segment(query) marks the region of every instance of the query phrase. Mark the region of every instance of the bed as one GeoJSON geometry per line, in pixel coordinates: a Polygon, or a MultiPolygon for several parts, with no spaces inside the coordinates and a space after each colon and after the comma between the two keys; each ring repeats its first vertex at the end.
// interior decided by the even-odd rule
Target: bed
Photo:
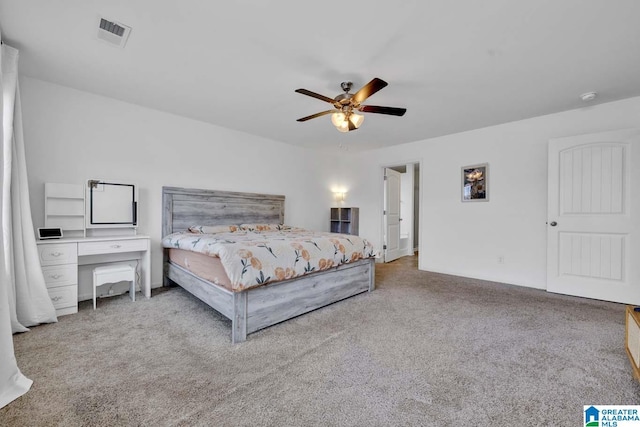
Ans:
{"type": "MultiPolygon", "coordinates": [[[[171,259],[168,248],[163,248],[164,285],[175,283],[183,288],[229,319],[232,324],[231,339],[234,344],[245,341],[248,334],[358,294],[374,290],[375,261],[373,257],[360,259],[299,277],[277,281],[246,289],[234,289],[203,278],[171,259]]],[[[235,224],[283,224],[285,196],[170,187],[163,187],[162,238],[186,230],[195,225],[211,227],[235,224]]]]}

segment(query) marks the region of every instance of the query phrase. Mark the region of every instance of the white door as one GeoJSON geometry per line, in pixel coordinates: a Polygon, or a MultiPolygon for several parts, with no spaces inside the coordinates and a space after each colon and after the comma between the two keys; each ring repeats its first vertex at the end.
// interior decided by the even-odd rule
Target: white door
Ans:
{"type": "Polygon", "coordinates": [[[640,197],[637,193],[640,180],[640,128],[556,139],[550,141],[549,148],[547,242],[547,290],[553,292],[631,304],[640,304],[640,197]]]}
{"type": "Polygon", "coordinates": [[[394,170],[385,168],[385,211],[384,215],[385,221],[385,238],[384,261],[389,262],[394,260],[402,256],[400,248],[400,206],[401,174],[394,170]]]}

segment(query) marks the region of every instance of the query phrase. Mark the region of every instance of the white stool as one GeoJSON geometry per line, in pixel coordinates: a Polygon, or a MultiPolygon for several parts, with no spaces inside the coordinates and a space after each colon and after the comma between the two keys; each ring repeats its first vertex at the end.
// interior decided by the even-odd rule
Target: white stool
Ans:
{"type": "Polygon", "coordinates": [[[93,308],[96,309],[96,288],[99,286],[110,283],[117,283],[123,281],[131,281],[130,294],[132,301],[135,301],[135,269],[129,265],[107,265],[94,268],[93,273],[93,308]]]}

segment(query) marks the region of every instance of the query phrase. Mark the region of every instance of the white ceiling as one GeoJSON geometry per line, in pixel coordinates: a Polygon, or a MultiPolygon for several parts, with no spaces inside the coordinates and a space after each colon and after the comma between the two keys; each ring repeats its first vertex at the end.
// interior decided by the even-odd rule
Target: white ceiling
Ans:
{"type": "Polygon", "coordinates": [[[341,1],[257,0],[215,1],[193,0],[0,0],[0,26],[5,42],[21,50],[20,72],[24,75],[296,145],[319,148],[335,148],[342,145],[355,151],[404,143],[584,106],[578,95],[597,90],[599,103],[640,95],[640,0],[493,0],[341,1]],[[343,135],[334,129],[329,115],[299,124],[295,119],[331,108],[327,103],[293,92],[300,87],[332,97],[341,93],[340,82],[351,80],[356,90],[376,76],[390,84],[364,103],[408,108],[404,118],[367,113],[361,129],[343,135]],[[131,37],[123,50],[96,39],[98,16],[132,26],[131,37]]]}

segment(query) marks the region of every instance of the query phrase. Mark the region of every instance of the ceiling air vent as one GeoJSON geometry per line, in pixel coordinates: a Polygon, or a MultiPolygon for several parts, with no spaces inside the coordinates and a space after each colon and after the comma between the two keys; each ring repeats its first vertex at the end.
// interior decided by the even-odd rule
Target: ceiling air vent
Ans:
{"type": "Polygon", "coordinates": [[[125,45],[129,36],[132,27],[130,27],[118,22],[112,21],[103,18],[99,18],[99,27],[97,35],[98,38],[113,45],[123,48],[125,45]]]}

